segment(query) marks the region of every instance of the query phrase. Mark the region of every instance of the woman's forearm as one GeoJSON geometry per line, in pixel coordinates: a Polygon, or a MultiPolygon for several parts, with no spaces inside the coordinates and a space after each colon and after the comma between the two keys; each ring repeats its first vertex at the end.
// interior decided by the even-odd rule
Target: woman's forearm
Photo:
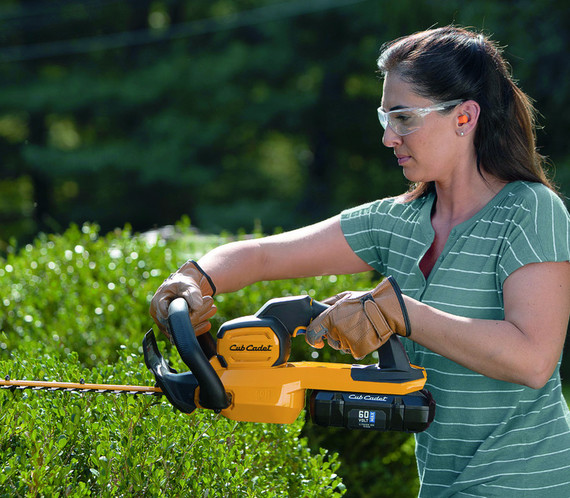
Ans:
{"type": "Polygon", "coordinates": [[[535,388],[541,388],[550,377],[555,366],[549,359],[550,355],[546,354],[540,342],[525,333],[512,323],[505,320],[493,320],[475,319],[457,316],[441,311],[409,298],[405,297],[407,307],[412,327],[412,339],[419,344],[463,366],[486,376],[535,388]]]}
{"type": "Polygon", "coordinates": [[[321,275],[356,273],[371,270],[351,249],[345,240],[338,216],[316,224],[296,230],[258,239],[235,242],[214,249],[199,260],[200,265],[214,281],[218,293],[236,291],[256,281],[307,277],[321,275]]]}
{"type": "Polygon", "coordinates": [[[570,264],[566,262],[546,262],[526,265],[513,272],[503,284],[504,320],[490,320],[466,318],[445,313],[405,296],[412,327],[412,339],[431,350],[483,375],[536,388],[542,387],[551,376],[560,358],[565,341],[570,311],[570,264]]]}
{"type": "Polygon", "coordinates": [[[263,272],[264,266],[262,262],[262,254],[258,243],[254,240],[234,242],[217,247],[199,259],[199,263],[202,268],[210,277],[214,283],[218,294],[235,291],[257,281],[267,279],[263,272]]]}

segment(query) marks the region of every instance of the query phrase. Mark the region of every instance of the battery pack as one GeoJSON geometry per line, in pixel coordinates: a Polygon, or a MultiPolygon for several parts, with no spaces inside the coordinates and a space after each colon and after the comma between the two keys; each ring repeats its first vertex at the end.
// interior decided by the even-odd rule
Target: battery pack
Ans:
{"type": "Polygon", "coordinates": [[[435,402],[429,391],[423,390],[401,396],[365,393],[313,390],[310,396],[309,408],[311,420],[318,425],[329,427],[341,427],[352,429],[387,431],[420,432],[426,429],[432,421],[435,413],[435,402]]]}

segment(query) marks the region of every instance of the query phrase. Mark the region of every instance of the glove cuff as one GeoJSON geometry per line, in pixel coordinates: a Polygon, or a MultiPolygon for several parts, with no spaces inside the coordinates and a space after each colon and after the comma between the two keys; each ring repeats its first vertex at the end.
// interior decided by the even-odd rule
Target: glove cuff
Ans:
{"type": "Polygon", "coordinates": [[[397,298],[400,305],[403,316],[405,328],[405,333],[404,337],[411,337],[411,326],[406,306],[403,297],[401,290],[396,280],[392,276],[388,276],[387,280],[389,281],[393,288],[395,294],[397,298]]]}
{"type": "Polygon", "coordinates": [[[186,264],[188,264],[193,265],[198,272],[205,278],[207,282],[211,289],[206,289],[210,292],[203,293],[209,295],[214,296],[216,292],[216,288],[210,276],[201,268],[197,262],[193,260],[189,260],[186,264]]]}
{"type": "Polygon", "coordinates": [[[400,336],[410,337],[411,333],[411,326],[407,310],[400,287],[392,276],[389,276],[367,295],[371,296],[381,312],[389,324],[390,328],[400,336]],[[399,310],[403,319],[398,319],[399,310]]]}

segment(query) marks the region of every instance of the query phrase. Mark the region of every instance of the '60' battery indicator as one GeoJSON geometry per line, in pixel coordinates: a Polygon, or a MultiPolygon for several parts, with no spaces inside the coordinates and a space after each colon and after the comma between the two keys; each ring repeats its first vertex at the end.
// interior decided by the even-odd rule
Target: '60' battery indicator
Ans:
{"type": "Polygon", "coordinates": [[[376,413],[375,411],[367,410],[359,410],[358,415],[360,423],[361,422],[366,422],[374,424],[375,423],[376,413]]]}

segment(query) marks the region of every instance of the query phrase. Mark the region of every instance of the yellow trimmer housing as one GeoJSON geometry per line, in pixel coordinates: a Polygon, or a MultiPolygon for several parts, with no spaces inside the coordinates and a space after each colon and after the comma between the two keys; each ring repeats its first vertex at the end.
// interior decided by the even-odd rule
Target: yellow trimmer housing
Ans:
{"type": "Polygon", "coordinates": [[[399,339],[394,335],[378,350],[379,362],[368,365],[319,362],[289,362],[292,338],[304,332],[307,326],[327,306],[306,296],[297,296],[269,300],[256,314],[228,321],[219,329],[215,342],[211,335],[205,334],[197,341],[191,328],[186,302],[182,299],[175,300],[171,306],[169,327],[178,350],[191,371],[179,374],[168,367],[158,351],[152,330],[145,337],[145,361],[154,374],[158,385],[176,407],[189,414],[197,407],[211,409],[232,420],[253,422],[292,423],[307,405],[311,420],[320,425],[372,430],[392,430],[415,432],[423,431],[433,420],[435,405],[431,394],[423,389],[426,381],[426,373],[423,368],[411,365],[399,339]]]}

